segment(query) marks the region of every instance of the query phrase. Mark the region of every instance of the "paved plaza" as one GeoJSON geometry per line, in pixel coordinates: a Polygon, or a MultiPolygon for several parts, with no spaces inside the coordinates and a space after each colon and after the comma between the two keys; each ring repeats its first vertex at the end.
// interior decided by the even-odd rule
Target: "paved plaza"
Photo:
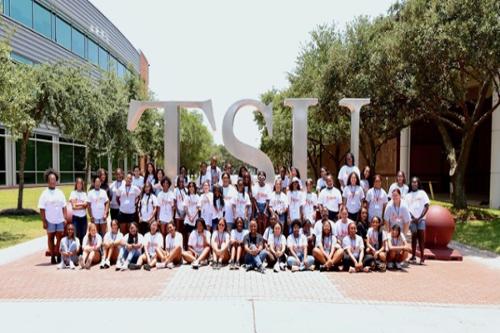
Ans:
{"type": "MultiPolygon", "coordinates": [[[[230,271],[227,267],[217,271],[205,266],[196,271],[185,265],[173,270],[131,271],[117,272],[112,269],[104,270],[94,267],[89,271],[71,270],[58,271],[54,265],[49,265],[41,250],[35,248],[43,244],[43,239],[18,246],[17,257],[5,258],[13,252],[12,248],[0,251],[0,314],[8,314],[7,323],[19,323],[21,332],[51,324],[51,319],[38,314],[32,320],[24,321],[18,316],[43,313],[48,305],[58,320],[71,322],[77,311],[92,308],[95,313],[123,314],[132,309],[135,316],[156,314],[175,319],[171,324],[180,327],[188,323],[194,327],[206,328],[209,321],[214,328],[219,317],[225,323],[219,331],[233,331],[238,326],[238,332],[277,332],[286,327],[297,333],[312,328],[328,328],[337,320],[337,327],[365,328],[375,331],[392,331],[391,326],[386,324],[390,317],[396,324],[403,324],[410,330],[425,327],[434,330],[441,326],[441,331],[488,329],[500,325],[500,267],[498,258],[482,258],[467,253],[462,262],[427,261],[425,266],[411,266],[405,271],[397,272],[352,274],[341,272],[286,272],[274,273],[269,269],[264,276],[256,272],[230,271]],[[353,316],[349,326],[348,316],[353,316]]],[[[153,323],[142,322],[138,327],[154,327],[153,323]]],[[[131,323],[131,331],[135,324],[131,323]]]]}

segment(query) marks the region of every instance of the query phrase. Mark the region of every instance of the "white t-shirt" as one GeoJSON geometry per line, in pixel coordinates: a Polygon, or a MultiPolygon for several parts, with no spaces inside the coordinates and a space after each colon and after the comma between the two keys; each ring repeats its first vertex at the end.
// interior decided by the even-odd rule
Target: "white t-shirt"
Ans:
{"type": "Polygon", "coordinates": [[[63,192],[59,189],[52,189],[46,188],[42,193],[39,199],[38,206],[39,209],[45,209],[45,217],[48,223],[55,224],[63,223],[65,220],[63,210],[66,206],[66,200],[63,192]]]}
{"type": "Polygon", "coordinates": [[[397,223],[400,227],[402,233],[404,229],[404,225],[410,224],[411,218],[409,211],[408,207],[402,200],[399,207],[395,206],[392,200],[387,204],[384,214],[384,220],[389,222],[389,227],[392,228],[397,223]]]}
{"type": "Polygon", "coordinates": [[[370,187],[369,186],[369,181],[366,179],[361,179],[360,182],[360,184],[362,188],[365,193],[366,194],[370,187]]]}
{"type": "Polygon", "coordinates": [[[331,189],[325,188],[320,192],[318,199],[318,203],[322,205],[328,209],[330,211],[337,212],[339,211],[339,207],[342,202],[342,196],[340,192],[337,188],[333,187],[331,189]]]}
{"type": "Polygon", "coordinates": [[[241,192],[237,192],[236,196],[234,198],[233,204],[235,207],[235,214],[234,218],[240,217],[245,218],[245,207],[250,207],[251,204],[249,196],[247,193],[242,194],[241,192]]]}
{"type": "Polygon", "coordinates": [[[333,231],[334,235],[339,239],[344,239],[348,234],[348,227],[349,225],[352,221],[349,219],[347,219],[347,222],[343,223],[343,222],[340,218],[335,224],[333,231]]]}
{"type": "MultiPolygon", "coordinates": [[[[136,235],[137,239],[137,243],[134,244],[142,244],[140,245],[144,246],[144,238],[142,234],[138,233],[136,235]]],[[[125,243],[123,244],[127,245],[130,237],[132,237],[128,232],[123,238],[122,243],[125,243]]]]}
{"type": "Polygon", "coordinates": [[[299,191],[295,190],[297,191],[290,191],[287,193],[287,197],[289,204],[289,209],[290,217],[291,221],[301,218],[300,213],[300,208],[303,204],[304,199],[303,198],[303,192],[299,191]]]}
{"type": "Polygon", "coordinates": [[[209,192],[208,193],[204,193],[200,194],[199,205],[200,210],[201,212],[201,216],[205,221],[206,225],[210,227],[212,226],[213,212],[213,193],[209,192]]]}
{"type": "Polygon", "coordinates": [[[387,238],[387,234],[384,230],[383,231],[381,226],[378,228],[381,230],[377,231],[373,230],[374,229],[370,227],[367,232],[367,237],[369,244],[373,246],[375,249],[379,249],[379,247],[383,245],[382,244],[378,244],[379,242],[379,233],[382,232],[382,242],[383,242],[388,239],[387,238]]]}
{"type": "Polygon", "coordinates": [[[322,245],[325,252],[329,254],[332,249],[333,246],[334,248],[339,246],[338,243],[336,236],[332,233],[328,236],[327,237],[323,237],[322,232],[319,237],[316,238],[316,247],[320,247],[320,243],[322,245]]]}
{"type": "MultiPolygon", "coordinates": [[[[70,195],[69,198],[69,202],[74,201],[78,204],[86,203],[87,201],[87,193],[83,191],[81,191],[73,190],[70,195]]],[[[86,215],[86,209],[73,209],[73,215],[79,217],[85,217],[86,215]]]]}
{"type": "Polygon", "coordinates": [[[211,233],[206,229],[203,234],[199,234],[197,230],[193,230],[190,235],[188,241],[188,245],[192,247],[195,251],[198,254],[202,252],[204,248],[204,239],[203,239],[205,236],[206,242],[209,246],[210,244],[211,233]]]}
{"type": "Polygon", "coordinates": [[[228,224],[233,224],[234,220],[233,213],[233,205],[234,197],[235,199],[237,193],[235,189],[232,185],[228,185],[227,187],[222,187],[222,190],[225,204],[224,207],[224,216],[228,224]]]}
{"type": "Polygon", "coordinates": [[[162,234],[158,231],[153,235],[149,232],[145,234],[144,239],[144,243],[145,250],[147,250],[150,255],[154,255],[156,253],[156,249],[158,248],[162,248],[163,246],[163,238],[162,234]]]}
{"type": "Polygon", "coordinates": [[[145,185],[148,181],[152,186],[154,186],[156,182],[153,174],[149,174],[147,178],[145,179],[144,183],[145,185]]]}
{"type": "Polygon", "coordinates": [[[90,190],[87,196],[87,201],[89,204],[91,208],[92,216],[94,219],[101,219],[104,217],[105,213],[105,206],[109,199],[105,190],[101,189],[100,188],[98,192],[94,189],[90,190]]]}
{"type": "MultiPolygon", "coordinates": [[[[212,204],[212,218],[215,219],[221,219],[224,215],[224,213],[226,204],[224,201],[224,206],[222,206],[222,202],[221,199],[223,198],[219,198],[215,199],[215,204],[212,204]]],[[[232,207],[232,205],[230,205],[228,206],[232,207]]],[[[227,224],[227,219],[226,222],[227,224]]]]}
{"type": "Polygon", "coordinates": [[[260,186],[260,184],[256,183],[258,184],[254,185],[252,189],[253,195],[257,203],[261,204],[265,204],[269,199],[270,201],[270,195],[272,191],[269,185],[265,183],[264,186],[260,186]]]}
{"type": "Polygon", "coordinates": [[[400,190],[401,194],[401,198],[404,199],[409,190],[409,188],[405,183],[401,188],[396,182],[390,185],[388,193],[388,199],[392,199],[392,192],[397,188],[400,190]]]}
{"type": "Polygon", "coordinates": [[[188,217],[188,212],[191,216],[195,215],[199,206],[199,201],[200,197],[196,194],[186,195],[184,202],[184,206],[186,207],[186,213],[187,211],[185,218],[184,223],[191,226],[195,226],[196,219],[192,222],[190,221],[188,217]]]}
{"type": "Polygon", "coordinates": [[[405,202],[407,205],[409,209],[409,211],[414,218],[419,218],[421,215],[424,209],[426,204],[430,204],[430,201],[425,191],[421,190],[419,190],[412,192],[408,192],[405,197],[405,202]]]}
{"type": "Polygon", "coordinates": [[[395,238],[392,237],[392,233],[390,231],[387,236],[387,243],[393,246],[402,246],[405,244],[406,240],[404,235],[402,234],[404,233],[400,233],[399,237],[395,238]]]}
{"type": "Polygon", "coordinates": [[[134,175],[132,178],[132,185],[136,186],[137,187],[142,190],[142,189],[144,186],[144,178],[143,176],[139,176],[137,179],[134,175]]]}
{"type": "Polygon", "coordinates": [[[383,216],[383,212],[384,204],[388,203],[387,194],[384,189],[370,188],[366,195],[366,199],[368,203],[368,213],[370,222],[375,215],[381,219],[383,216]]]}
{"type": "Polygon", "coordinates": [[[317,201],[318,201],[316,193],[306,193],[304,197],[303,211],[304,219],[307,220],[311,221],[311,223],[314,223],[316,219],[316,211],[317,201]]]}
{"type": "Polygon", "coordinates": [[[187,192],[185,188],[183,189],[175,188],[174,192],[175,196],[176,204],[176,211],[175,218],[179,219],[184,218],[185,210],[185,199],[187,195],[187,192]]]}
{"type": "Polygon", "coordinates": [[[301,234],[296,238],[293,233],[288,236],[287,241],[287,245],[289,248],[294,250],[297,255],[302,254],[304,254],[305,249],[306,249],[308,244],[307,242],[307,238],[305,235],[301,234]]]}
{"type": "Polygon", "coordinates": [[[183,244],[183,235],[177,231],[176,230],[174,238],[169,232],[165,238],[165,249],[170,252],[171,251],[176,247],[179,246],[182,248],[183,244]]]}
{"type": "Polygon", "coordinates": [[[123,238],[123,234],[118,230],[119,231],[115,234],[110,231],[107,232],[104,237],[104,243],[109,243],[117,241],[121,241],[123,238]]]}
{"type": "Polygon", "coordinates": [[[61,253],[62,252],[69,252],[74,243],[75,249],[77,252],[80,247],[80,242],[78,238],[76,237],[72,238],[74,239],[69,239],[67,236],[62,238],[59,249],[61,253]]]}
{"type": "Polygon", "coordinates": [[[173,215],[173,209],[175,200],[175,196],[174,192],[170,190],[166,192],[162,191],[158,193],[157,200],[157,204],[159,208],[159,220],[164,223],[168,223],[173,221],[174,216],[173,215]]]}
{"type": "Polygon", "coordinates": [[[346,198],[346,204],[348,212],[352,214],[358,213],[361,208],[362,202],[365,197],[364,192],[361,186],[354,186],[348,185],[350,186],[345,186],[343,190],[343,197],[346,198]]]}
{"type": "Polygon", "coordinates": [[[242,242],[244,237],[248,234],[249,231],[244,229],[243,228],[241,232],[236,229],[232,229],[231,232],[231,240],[234,241],[242,242]]]}
{"type": "Polygon", "coordinates": [[[326,188],[326,182],[323,178],[319,178],[317,181],[316,188],[316,190],[319,194],[322,189],[326,188]]]}
{"type": "Polygon", "coordinates": [[[145,194],[144,195],[141,200],[141,221],[149,221],[153,216],[154,208],[158,206],[158,202],[156,197],[153,193],[149,195],[145,194]]]}
{"type": "Polygon", "coordinates": [[[287,241],[284,235],[282,234],[281,234],[278,236],[276,236],[272,233],[270,233],[268,238],[267,240],[268,244],[273,245],[275,250],[279,250],[280,251],[285,250],[287,243],[287,241]]]}
{"type": "Polygon", "coordinates": [[[276,179],[281,179],[281,189],[283,192],[289,187],[289,183],[290,181],[288,175],[285,175],[283,179],[279,174],[278,176],[277,174],[276,179]]]}
{"type": "Polygon", "coordinates": [[[360,236],[356,234],[354,239],[350,238],[352,237],[346,236],[344,237],[342,242],[342,246],[344,250],[350,249],[352,254],[355,258],[359,258],[360,253],[364,248],[364,244],[363,240],[360,236]]]}
{"type": "Polygon", "coordinates": [[[273,192],[270,197],[270,201],[269,206],[276,214],[283,214],[286,210],[288,206],[288,198],[286,194],[282,192],[279,193],[273,192]]]}
{"type": "Polygon", "coordinates": [[[120,197],[120,212],[127,214],[134,214],[136,210],[136,205],[135,207],[136,198],[140,197],[141,192],[140,188],[134,185],[128,186],[124,183],[116,192],[117,196],[120,197]]]}
{"type": "Polygon", "coordinates": [[[111,184],[110,188],[112,195],[110,204],[110,208],[114,209],[118,209],[121,207],[120,206],[117,201],[117,194],[118,190],[126,183],[123,181],[117,182],[119,181],[115,181],[111,184]]]}
{"type": "Polygon", "coordinates": [[[351,166],[346,165],[342,166],[339,172],[338,177],[339,182],[343,180],[343,184],[348,184],[348,178],[351,173],[354,172],[360,177],[360,171],[358,167],[354,165],[352,166],[351,166]]]}
{"type": "Polygon", "coordinates": [[[201,192],[203,191],[202,187],[206,180],[208,182],[211,188],[212,183],[211,182],[211,175],[208,169],[207,170],[204,175],[200,175],[197,177],[196,184],[199,192],[201,192]]]}
{"type": "Polygon", "coordinates": [[[101,247],[102,242],[102,238],[100,234],[96,233],[95,237],[90,238],[88,232],[84,237],[82,243],[82,247],[89,246],[95,247],[96,249],[101,247]],[[91,241],[89,244],[89,240],[91,239],[91,241]]]}
{"type": "Polygon", "coordinates": [[[220,234],[218,230],[215,230],[212,234],[211,240],[212,244],[214,241],[217,245],[219,249],[221,248],[223,244],[227,242],[229,245],[230,236],[228,232],[226,231],[220,234]]]}
{"type": "MultiPolygon", "coordinates": [[[[313,229],[313,233],[315,234],[317,239],[320,238],[323,232],[323,220],[318,220],[314,225],[313,229]]],[[[330,223],[331,231],[333,235],[335,232],[335,223],[332,221],[328,220],[327,223],[330,223]]]]}

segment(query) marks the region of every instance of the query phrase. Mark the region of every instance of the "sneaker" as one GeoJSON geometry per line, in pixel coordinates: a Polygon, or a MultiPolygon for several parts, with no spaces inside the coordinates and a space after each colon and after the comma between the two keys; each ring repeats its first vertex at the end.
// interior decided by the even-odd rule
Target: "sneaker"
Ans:
{"type": "Polygon", "coordinates": [[[363,270],[364,272],[369,273],[371,272],[370,267],[364,267],[363,270]]]}
{"type": "Polygon", "coordinates": [[[66,266],[62,260],[58,265],[57,263],[57,269],[65,269],[66,267],[66,266]]]}
{"type": "Polygon", "coordinates": [[[161,269],[166,268],[166,263],[162,262],[164,263],[157,263],[156,266],[157,269],[161,269]]]}
{"type": "Polygon", "coordinates": [[[285,263],[281,262],[279,265],[281,271],[285,271],[286,270],[286,266],[285,263]]]}
{"type": "Polygon", "coordinates": [[[173,269],[174,268],[174,264],[171,262],[169,263],[165,266],[169,269],[173,269]]]}
{"type": "Polygon", "coordinates": [[[124,271],[129,269],[129,263],[130,262],[126,261],[124,262],[123,262],[120,269],[122,270],[120,271],[124,271]]]}
{"type": "Polygon", "coordinates": [[[51,256],[51,264],[57,264],[57,262],[55,256],[51,256]]]}
{"type": "Polygon", "coordinates": [[[381,272],[385,272],[387,268],[385,263],[382,262],[378,264],[377,269],[381,272]]]}
{"type": "Polygon", "coordinates": [[[61,260],[61,255],[57,255],[56,258],[56,262],[59,263],[63,260],[61,260]]]}
{"type": "Polygon", "coordinates": [[[262,264],[257,270],[259,273],[264,274],[266,273],[264,272],[266,272],[264,267],[262,264]]]}
{"type": "Polygon", "coordinates": [[[234,261],[231,260],[229,263],[229,270],[233,270],[235,269],[235,265],[234,261]]]}
{"type": "Polygon", "coordinates": [[[92,263],[90,260],[88,260],[85,265],[85,268],[88,270],[90,270],[92,263]]]}
{"type": "Polygon", "coordinates": [[[146,271],[150,271],[151,270],[151,266],[148,264],[144,264],[144,268],[146,271]]]}
{"type": "Polygon", "coordinates": [[[302,271],[306,270],[305,269],[305,265],[303,264],[302,264],[299,266],[299,270],[302,271]]]}
{"type": "Polygon", "coordinates": [[[353,267],[349,267],[349,273],[355,273],[356,271],[357,270],[353,267]]]}
{"type": "Polygon", "coordinates": [[[273,271],[277,273],[279,272],[280,268],[279,267],[279,263],[276,263],[273,268],[273,271]]]}
{"type": "Polygon", "coordinates": [[[291,269],[292,272],[298,272],[299,271],[299,267],[297,266],[292,266],[291,269]]]}
{"type": "Polygon", "coordinates": [[[412,264],[416,264],[417,262],[417,261],[416,257],[412,257],[411,259],[410,257],[409,263],[412,264]]]}
{"type": "Polygon", "coordinates": [[[83,258],[81,255],[79,258],[79,265],[81,269],[84,269],[84,265],[83,258]]]}
{"type": "Polygon", "coordinates": [[[393,262],[389,262],[387,265],[387,269],[394,269],[394,263],[393,262]]]}
{"type": "Polygon", "coordinates": [[[193,269],[198,269],[200,265],[198,261],[196,260],[194,261],[193,261],[191,265],[193,269]]]}
{"type": "Polygon", "coordinates": [[[109,259],[105,261],[104,269],[105,267],[105,269],[109,269],[111,265],[110,260],[109,259]]]}
{"type": "Polygon", "coordinates": [[[241,263],[237,262],[234,268],[235,270],[239,270],[240,266],[240,264],[241,263]]]}
{"type": "Polygon", "coordinates": [[[398,262],[395,264],[397,269],[400,270],[404,269],[403,268],[403,265],[399,262],[398,262]]]}
{"type": "Polygon", "coordinates": [[[129,269],[132,270],[137,270],[141,269],[141,265],[136,264],[132,263],[131,262],[128,266],[129,269]]]}
{"type": "Polygon", "coordinates": [[[424,265],[425,261],[425,258],[420,258],[419,265],[424,265]]]}
{"type": "Polygon", "coordinates": [[[320,272],[322,272],[327,271],[327,267],[324,265],[320,265],[319,268],[320,272]]]}
{"type": "Polygon", "coordinates": [[[104,269],[105,267],[105,262],[104,258],[101,262],[99,267],[101,268],[99,269],[104,269]]]}
{"type": "Polygon", "coordinates": [[[115,266],[115,271],[119,271],[122,267],[122,263],[119,261],[118,260],[115,266]]]}
{"type": "Polygon", "coordinates": [[[403,267],[401,268],[408,268],[410,265],[411,264],[407,261],[405,261],[399,264],[403,267]]]}
{"type": "Polygon", "coordinates": [[[253,266],[249,265],[248,264],[245,268],[246,272],[253,270],[253,266]]]}
{"type": "Polygon", "coordinates": [[[310,266],[309,266],[308,270],[313,271],[315,270],[315,265],[314,264],[310,266]]]}

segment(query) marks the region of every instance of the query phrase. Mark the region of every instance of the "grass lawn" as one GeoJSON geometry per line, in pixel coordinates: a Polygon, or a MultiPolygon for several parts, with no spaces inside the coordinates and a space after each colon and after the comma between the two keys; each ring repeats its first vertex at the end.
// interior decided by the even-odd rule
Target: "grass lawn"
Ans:
{"type": "Polygon", "coordinates": [[[473,220],[465,222],[460,222],[456,224],[456,228],[454,236],[454,240],[472,246],[482,249],[491,251],[500,254],[500,218],[498,218],[489,221],[473,220]]]}
{"type": "MultiPolygon", "coordinates": [[[[0,216],[0,249],[39,237],[44,235],[45,231],[42,226],[39,216],[0,216]]],[[[17,189],[5,189],[0,191],[0,210],[11,208],[15,208],[17,205],[17,189]]],[[[35,188],[24,188],[24,208],[31,208],[37,210],[38,198],[45,187],[39,187],[35,188]]],[[[66,198],[68,198],[73,186],[61,186],[60,188],[65,194],[66,198]]]]}

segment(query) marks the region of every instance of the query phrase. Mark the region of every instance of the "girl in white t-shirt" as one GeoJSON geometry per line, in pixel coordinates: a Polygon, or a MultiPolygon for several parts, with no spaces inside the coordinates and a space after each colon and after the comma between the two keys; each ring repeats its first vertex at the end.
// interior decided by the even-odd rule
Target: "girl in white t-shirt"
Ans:
{"type": "Polygon", "coordinates": [[[259,171],[257,176],[258,180],[258,183],[252,187],[253,195],[253,203],[255,210],[255,217],[258,224],[258,232],[263,233],[268,221],[268,214],[269,202],[271,191],[269,185],[265,183],[267,176],[264,171],[259,171]]]}
{"type": "Polygon", "coordinates": [[[94,180],[94,184],[93,189],[90,189],[87,196],[88,206],[88,211],[91,218],[91,222],[97,224],[99,231],[99,233],[103,238],[106,233],[107,229],[107,219],[109,208],[109,199],[106,191],[101,188],[101,180],[98,176],[94,180]]]}
{"type": "Polygon", "coordinates": [[[138,231],[138,225],[134,222],[130,224],[128,232],[122,239],[122,245],[116,267],[116,270],[124,271],[128,269],[140,269],[141,266],[137,265],[137,262],[142,253],[144,243],[143,236],[138,231]]]}
{"type": "Polygon", "coordinates": [[[375,215],[380,219],[382,219],[385,208],[388,201],[387,198],[387,194],[382,187],[382,177],[377,173],[374,177],[373,187],[366,192],[366,200],[368,207],[368,215],[370,222],[375,215]]]}
{"type": "Polygon", "coordinates": [[[202,193],[200,194],[199,205],[200,213],[200,217],[204,219],[208,230],[210,231],[212,230],[213,208],[213,193],[209,191],[211,186],[208,181],[204,181],[202,185],[202,193]]]}
{"type": "Polygon", "coordinates": [[[198,269],[201,264],[207,264],[210,253],[210,246],[211,234],[207,229],[206,224],[203,218],[198,218],[196,221],[196,227],[191,233],[189,237],[188,244],[188,250],[183,252],[183,259],[192,266],[193,269],[198,269]]]}
{"type": "Polygon", "coordinates": [[[199,202],[200,198],[197,192],[197,187],[195,182],[189,182],[188,187],[188,193],[184,200],[185,213],[184,226],[184,232],[183,237],[189,237],[191,233],[195,228],[196,220],[199,216],[199,202]]]}
{"type": "Polygon", "coordinates": [[[231,184],[231,177],[229,173],[225,172],[222,175],[222,191],[224,202],[224,213],[223,215],[226,220],[228,226],[228,230],[232,230],[234,227],[233,204],[233,202],[236,196],[236,190],[231,184]]]}
{"type": "Polygon", "coordinates": [[[396,177],[396,182],[392,183],[389,188],[388,195],[388,200],[392,200],[392,193],[395,189],[399,189],[401,194],[402,199],[404,199],[405,195],[409,192],[409,188],[406,184],[406,176],[404,172],[402,171],[398,171],[396,177]]]}
{"type": "Polygon", "coordinates": [[[91,223],[90,222],[87,233],[83,240],[82,247],[83,252],[80,258],[79,264],[82,269],[90,269],[92,265],[99,263],[101,255],[100,251],[102,243],[102,238],[97,232],[97,228],[95,224],[91,223]]]}
{"type": "Polygon", "coordinates": [[[301,221],[297,219],[292,222],[292,233],[288,236],[287,241],[287,246],[289,253],[289,255],[287,259],[287,263],[290,268],[292,272],[307,270],[314,270],[314,260],[313,256],[308,254],[308,244],[307,237],[300,232],[301,226],[301,221]]]}
{"type": "Polygon", "coordinates": [[[341,243],[343,239],[347,236],[349,231],[348,229],[349,225],[352,222],[356,223],[355,222],[349,219],[348,216],[347,208],[345,206],[341,206],[339,214],[340,219],[335,223],[333,231],[339,242],[340,243],[341,243]]]}
{"type": "Polygon", "coordinates": [[[80,244],[79,240],[75,235],[75,228],[72,224],[68,224],[66,228],[66,236],[62,239],[59,250],[61,255],[61,261],[58,266],[58,269],[62,269],[66,268],[75,269],[75,265],[78,264],[78,252],[80,248],[80,244]]]}
{"type": "MultiPolygon", "coordinates": [[[[220,219],[224,218],[225,206],[225,202],[221,186],[217,184],[213,185],[213,194],[212,209],[213,209],[212,216],[212,230],[216,230],[217,228],[218,223],[220,219]]],[[[226,222],[226,226],[227,228],[227,224],[226,222]]]]}
{"type": "Polygon", "coordinates": [[[338,179],[340,184],[341,191],[346,185],[347,187],[349,175],[353,172],[355,172],[360,178],[360,172],[358,168],[355,164],[354,155],[350,152],[346,154],[345,163],[341,168],[338,175],[338,179]]]}
{"type": "Polygon", "coordinates": [[[360,180],[358,174],[352,172],[349,176],[348,181],[348,185],[343,188],[343,204],[347,207],[348,211],[348,216],[351,220],[356,221],[358,220],[358,215],[363,203],[365,196],[363,189],[360,185],[360,180]]]}
{"type": "Polygon", "coordinates": [[[371,169],[367,164],[363,170],[361,174],[360,180],[360,184],[366,196],[367,191],[370,189],[371,185],[372,177],[371,173],[371,169]]]}
{"type": "Polygon", "coordinates": [[[316,240],[316,246],[313,250],[313,255],[316,260],[320,263],[320,271],[328,271],[335,268],[341,263],[343,256],[343,251],[340,246],[335,235],[334,234],[330,223],[327,222],[322,224],[322,230],[320,236],[316,240]]]}
{"type": "Polygon", "coordinates": [[[233,215],[235,218],[240,217],[245,221],[246,225],[250,216],[251,203],[249,195],[245,191],[245,187],[242,179],[239,179],[237,183],[237,192],[234,199],[233,204],[233,215]]]}
{"type": "Polygon", "coordinates": [[[156,181],[153,186],[154,193],[158,196],[158,195],[163,189],[163,185],[162,187],[161,181],[165,176],[164,170],[160,168],[159,167],[156,171],[156,181]]]}
{"type": "Polygon", "coordinates": [[[402,264],[406,259],[411,249],[410,249],[404,236],[401,232],[401,227],[397,224],[393,225],[389,234],[387,238],[388,253],[387,254],[387,268],[391,269],[395,268],[401,270],[402,268],[402,264]]]}
{"type": "Polygon", "coordinates": [[[175,213],[174,216],[176,231],[183,235],[183,247],[187,247],[187,238],[185,235],[184,227],[184,223],[186,216],[185,198],[186,198],[188,194],[186,185],[187,183],[184,176],[179,176],[181,177],[177,177],[176,184],[174,191],[175,199],[174,209],[175,213]]]}
{"type": "Polygon", "coordinates": [[[312,192],[313,188],[313,181],[309,178],[306,182],[306,192],[304,197],[303,208],[302,206],[304,220],[310,220],[314,224],[317,219],[317,210],[318,198],[316,193],[312,192]]]}
{"type": "Polygon", "coordinates": [[[171,180],[167,177],[163,177],[160,182],[162,189],[157,195],[157,201],[158,219],[160,223],[160,230],[164,238],[167,234],[167,228],[168,224],[174,222],[175,202],[176,197],[174,191],[170,190],[171,184],[171,180]]]}
{"type": "Polygon", "coordinates": [[[274,272],[278,273],[281,269],[283,272],[286,268],[286,239],[282,232],[282,227],[280,223],[274,223],[273,232],[268,235],[267,242],[267,258],[268,266],[273,268],[274,272]]]}
{"type": "Polygon", "coordinates": [[[371,221],[371,226],[368,230],[366,236],[366,249],[365,262],[366,266],[370,266],[372,270],[377,269],[380,271],[385,271],[386,256],[387,242],[387,235],[382,225],[381,220],[378,216],[374,216],[371,221]]]}
{"type": "Polygon", "coordinates": [[[244,254],[244,247],[243,240],[248,231],[244,229],[244,223],[243,218],[239,217],[235,219],[235,228],[231,232],[231,241],[230,239],[231,246],[231,250],[230,269],[239,269],[241,260],[244,254]]]}
{"type": "Polygon", "coordinates": [[[110,229],[104,237],[103,244],[103,258],[101,263],[101,267],[106,269],[110,267],[112,261],[116,263],[122,244],[123,234],[120,232],[118,222],[116,219],[111,221],[110,229]]]}
{"type": "Polygon", "coordinates": [[[117,220],[119,221],[120,227],[122,234],[126,234],[128,232],[130,224],[133,222],[137,222],[137,205],[140,199],[141,193],[141,188],[140,188],[132,184],[133,174],[129,172],[125,178],[125,182],[116,192],[116,199],[119,205],[119,214],[117,220]]]}
{"type": "Polygon", "coordinates": [[[425,191],[421,189],[421,183],[419,177],[413,177],[411,181],[411,188],[405,198],[406,203],[409,209],[411,219],[410,228],[412,236],[411,238],[412,256],[409,262],[416,263],[416,254],[417,242],[418,240],[419,249],[421,254],[420,259],[421,266],[425,260],[425,256],[423,255],[425,247],[425,216],[427,213],[429,207],[430,201],[425,191]]]}
{"type": "Polygon", "coordinates": [[[144,185],[138,209],[139,213],[139,231],[143,236],[147,233],[150,228],[151,223],[156,220],[156,214],[158,206],[157,197],[154,195],[153,190],[151,183],[148,182],[144,185]]]}
{"type": "Polygon", "coordinates": [[[292,233],[291,226],[291,221],[298,220],[303,221],[303,193],[300,189],[300,181],[297,177],[293,177],[291,182],[289,190],[287,194],[287,198],[289,206],[288,211],[288,217],[287,215],[289,225],[288,228],[288,234],[292,233]]]}
{"type": "Polygon", "coordinates": [[[369,267],[364,266],[363,262],[364,256],[364,241],[357,233],[356,223],[351,221],[348,226],[348,235],[343,238],[342,245],[344,251],[343,266],[344,270],[348,269],[350,273],[358,272],[362,271],[366,272],[370,272],[369,267]]]}
{"type": "Polygon", "coordinates": [[[85,190],[85,186],[84,182],[82,178],[78,177],[76,180],[74,188],[69,197],[69,201],[72,207],[72,223],[75,227],[77,239],[78,237],[81,243],[86,232],[87,228],[87,211],[86,213],[87,205],[87,194],[85,190]]]}
{"type": "Polygon", "coordinates": [[[165,261],[162,263],[157,263],[157,268],[161,268],[166,267],[170,269],[174,268],[175,265],[180,265],[182,261],[183,237],[181,233],[177,232],[174,224],[170,222],[167,226],[168,233],[165,239],[165,246],[164,257],[165,261]]]}
{"type": "Polygon", "coordinates": [[[384,212],[384,221],[385,227],[388,232],[391,230],[393,225],[398,224],[403,231],[403,234],[407,234],[411,220],[411,217],[407,205],[402,201],[400,189],[396,188],[392,193],[392,200],[388,203],[384,212]]]}
{"type": "Polygon", "coordinates": [[[221,218],[218,222],[216,228],[213,232],[211,240],[212,254],[213,261],[212,264],[213,269],[219,269],[225,264],[229,261],[230,255],[229,251],[230,241],[230,236],[227,230],[227,225],[225,219],[221,218]]]}
{"type": "Polygon", "coordinates": [[[140,256],[138,260],[137,265],[141,266],[143,264],[144,270],[150,271],[152,267],[156,266],[157,262],[161,262],[164,260],[163,245],[163,238],[162,234],[158,230],[158,221],[152,221],[150,225],[150,232],[146,233],[144,237],[144,253],[140,256]]]}
{"type": "Polygon", "coordinates": [[[272,215],[276,214],[283,227],[285,225],[288,209],[288,199],[286,194],[282,190],[282,182],[281,178],[277,178],[274,185],[274,192],[270,195],[270,199],[269,206],[270,214],[272,215]]]}

